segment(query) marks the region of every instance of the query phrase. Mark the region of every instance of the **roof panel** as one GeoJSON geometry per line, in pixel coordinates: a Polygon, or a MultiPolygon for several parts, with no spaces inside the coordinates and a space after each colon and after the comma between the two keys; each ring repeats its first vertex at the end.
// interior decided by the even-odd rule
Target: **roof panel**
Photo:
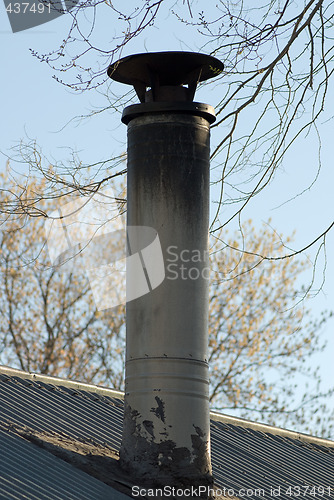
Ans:
{"type": "Polygon", "coordinates": [[[64,432],[72,437],[91,439],[101,444],[106,442],[116,449],[120,446],[120,440],[122,425],[122,411],[119,406],[114,406],[113,400],[105,401],[99,395],[97,401],[92,401],[90,397],[81,395],[74,392],[70,393],[68,388],[56,387],[52,388],[34,383],[28,386],[15,379],[0,383],[1,417],[18,424],[25,425],[37,430],[64,432]]]}
{"type": "MultiPolygon", "coordinates": [[[[329,499],[327,488],[331,487],[331,498],[334,498],[334,443],[327,440],[323,440],[227,416],[212,414],[211,428],[212,462],[216,487],[221,488],[233,488],[235,496],[244,497],[239,491],[262,489],[261,498],[273,500],[273,488],[280,488],[279,500],[293,500],[299,497],[306,500],[329,499]],[[289,490],[289,487],[304,487],[298,494],[298,490],[289,490]],[[323,492],[319,487],[326,488],[323,492]]],[[[100,390],[94,386],[55,379],[53,384],[51,377],[36,376],[16,372],[13,378],[9,369],[0,379],[0,409],[1,421],[9,421],[22,426],[27,426],[37,431],[56,432],[84,442],[85,440],[102,445],[106,443],[115,450],[119,450],[121,442],[123,411],[123,402],[120,393],[104,388],[100,390]]],[[[20,455],[22,464],[32,459],[25,449],[20,455]]],[[[15,468],[15,464],[8,459],[8,466],[15,468]]],[[[0,487],[6,488],[6,480],[0,487]]]]}
{"type": "Polygon", "coordinates": [[[106,500],[122,500],[128,497],[69,464],[10,431],[0,429],[0,500],[7,500],[11,499],[20,500],[106,500]]]}

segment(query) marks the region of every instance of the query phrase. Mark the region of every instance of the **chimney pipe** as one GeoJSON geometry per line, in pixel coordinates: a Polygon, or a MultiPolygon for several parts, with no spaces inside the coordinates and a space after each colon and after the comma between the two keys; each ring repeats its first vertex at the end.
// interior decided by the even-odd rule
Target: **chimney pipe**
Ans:
{"type": "Polygon", "coordinates": [[[141,103],[124,108],[122,120],[128,127],[128,200],[127,205],[128,253],[132,259],[127,268],[127,331],[125,387],[125,414],[120,460],[137,484],[178,486],[195,485],[209,486],[212,482],[210,451],[209,388],[207,353],[208,343],[208,273],[209,181],[209,150],[210,126],[215,120],[214,110],[210,105],[192,102],[198,82],[217,76],[223,69],[223,64],[212,56],[186,52],[141,53],[124,58],[109,66],[108,75],[114,80],[134,86],[141,103]]]}

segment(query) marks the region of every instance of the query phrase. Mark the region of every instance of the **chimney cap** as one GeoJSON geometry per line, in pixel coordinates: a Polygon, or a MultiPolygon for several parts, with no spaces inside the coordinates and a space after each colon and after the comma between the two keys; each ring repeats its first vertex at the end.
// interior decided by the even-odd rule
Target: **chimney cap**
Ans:
{"type": "Polygon", "coordinates": [[[141,102],[145,102],[146,87],[151,87],[153,91],[157,88],[163,86],[179,86],[184,84],[188,84],[189,92],[189,100],[192,100],[198,83],[217,76],[223,71],[224,67],[223,63],[214,57],[206,54],[180,51],[172,51],[168,52],[164,52],[142,53],[128,56],[121,59],[110,65],[107,71],[108,76],[114,80],[126,84],[133,85],[141,102]]]}

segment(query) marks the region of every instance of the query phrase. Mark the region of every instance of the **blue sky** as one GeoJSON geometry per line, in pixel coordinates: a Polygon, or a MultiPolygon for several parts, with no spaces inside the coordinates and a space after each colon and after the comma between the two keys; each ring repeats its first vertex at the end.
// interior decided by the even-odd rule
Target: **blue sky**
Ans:
{"type": "MultiPolygon", "coordinates": [[[[45,64],[40,62],[30,54],[29,48],[45,51],[55,46],[64,35],[69,23],[67,15],[39,27],[13,34],[2,2],[0,6],[1,80],[0,106],[2,119],[0,147],[0,169],[5,166],[6,154],[11,155],[11,148],[27,137],[36,141],[50,160],[62,160],[66,163],[71,148],[76,150],[85,163],[102,160],[126,148],[126,128],[120,121],[120,113],[109,111],[80,123],[72,119],[104,104],[104,96],[93,91],[82,94],[71,91],[52,79],[53,71],[45,64]]],[[[329,226],[333,218],[331,210],[333,195],[334,176],[332,148],[333,136],[333,122],[330,110],[334,108],[334,90],[330,88],[327,107],[319,123],[319,129],[322,136],[321,171],[314,185],[308,189],[317,175],[318,165],[318,150],[315,134],[301,138],[288,153],[273,182],[256,198],[249,205],[247,215],[259,226],[270,218],[272,226],[286,237],[295,231],[294,249],[302,248],[329,226]]],[[[166,22],[161,29],[151,28],[146,37],[131,43],[123,55],[144,51],[171,50],[198,50],[195,41],[182,39],[180,32],[173,31],[174,25],[168,24],[166,15],[166,22]]],[[[325,309],[334,309],[334,232],[327,236],[327,248],[326,281],[320,293],[307,303],[316,317],[325,309]]],[[[326,353],[318,360],[321,364],[324,384],[328,387],[334,379],[334,365],[332,361],[334,349],[333,320],[326,325],[326,333],[329,343],[326,353]]],[[[205,87],[197,94],[197,100],[214,104],[216,97],[214,88],[208,91],[205,87]]],[[[114,31],[106,19],[101,25],[100,38],[108,40],[114,31]]],[[[314,289],[321,285],[323,275],[323,260],[321,256],[316,271],[314,289]]],[[[217,132],[213,131],[212,137],[213,145],[218,142],[217,132]]],[[[314,258],[315,249],[309,249],[310,259],[314,258]]],[[[16,164],[15,169],[25,171],[25,167],[16,164]]],[[[305,277],[305,285],[312,276],[308,273],[305,277]]],[[[120,90],[120,86],[115,83],[115,89],[120,90]]],[[[213,188],[212,198],[217,196],[213,188]]]]}

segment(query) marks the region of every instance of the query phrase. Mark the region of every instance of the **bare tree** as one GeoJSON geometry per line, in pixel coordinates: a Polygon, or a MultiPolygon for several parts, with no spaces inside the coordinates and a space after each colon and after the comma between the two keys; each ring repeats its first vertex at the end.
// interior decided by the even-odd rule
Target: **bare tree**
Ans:
{"type": "MultiPolygon", "coordinates": [[[[213,278],[211,285],[209,325],[209,362],[211,373],[211,404],[221,410],[237,410],[237,414],[248,418],[261,419],[275,425],[287,425],[297,428],[303,427],[314,433],[308,425],[310,417],[309,410],[313,407],[317,430],[326,435],[331,416],[327,422],[326,398],[321,388],[321,378],[311,356],[325,348],[322,338],[323,328],[331,314],[325,313],[317,320],[313,320],[303,299],[305,291],[296,287],[297,278],[311,265],[306,259],[278,259],[264,262],[259,255],[284,255],[286,250],[279,236],[268,226],[257,232],[251,222],[247,220],[246,229],[243,235],[238,232],[227,238],[227,244],[215,241],[211,258],[213,278]],[[249,252],[235,252],[233,248],[245,245],[249,252]]],[[[329,390],[327,397],[334,392],[329,390]]]]}
{"type": "MultiPolygon", "coordinates": [[[[212,152],[213,182],[221,188],[211,229],[214,234],[244,212],[249,202],[273,180],[286,152],[300,139],[314,130],[318,137],[319,155],[321,146],[321,138],[317,126],[326,105],[326,99],[333,73],[333,47],[331,33],[334,11],[334,3],[321,0],[292,2],[288,0],[251,3],[247,1],[235,2],[220,0],[211,5],[203,0],[148,0],[129,5],[124,3],[86,0],[74,7],[68,15],[72,20],[70,28],[58,47],[46,54],[32,53],[52,68],[55,77],[59,82],[76,90],[97,89],[105,94],[106,102],[105,109],[119,110],[135,96],[131,91],[123,95],[116,93],[119,87],[112,83],[107,84],[106,67],[131,48],[135,39],[137,45],[155,29],[165,25],[167,17],[177,36],[190,42],[193,49],[212,54],[225,62],[225,71],[219,78],[204,84],[213,87],[220,98],[215,104],[217,122],[211,127],[215,146],[212,152]],[[108,17],[113,28],[111,38],[101,38],[100,21],[108,17]],[[232,209],[227,217],[221,214],[228,204],[232,209]]],[[[40,152],[35,143],[26,143],[19,148],[21,159],[42,173],[49,182],[50,191],[54,194],[56,186],[60,186],[81,191],[97,189],[113,175],[125,175],[125,167],[120,162],[124,157],[124,152],[97,165],[85,165],[76,158],[67,166],[55,165],[52,172],[43,164],[40,152]]],[[[325,244],[325,236],[332,227],[331,223],[321,229],[312,243],[325,244]]],[[[29,207],[34,213],[35,207],[31,200],[29,207]]],[[[11,211],[23,207],[10,206],[11,211]]]]}
{"type": "MultiPolygon", "coordinates": [[[[79,259],[71,258],[64,260],[63,265],[57,264],[51,265],[46,243],[47,236],[44,225],[44,219],[40,217],[31,217],[24,214],[8,217],[0,237],[0,301],[2,314],[0,319],[1,343],[1,363],[13,365],[25,370],[83,380],[88,382],[97,381],[111,384],[116,387],[121,386],[123,374],[123,350],[125,305],[115,307],[112,314],[100,312],[96,305],[87,275],[84,262],[79,259]]],[[[42,190],[45,182],[31,181],[24,192],[26,197],[38,190],[42,190]]],[[[50,213],[54,204],[43,199],[43,212],[50,213]]],[[[18,198],[21,190],[17,188],[18,198]]]]}

